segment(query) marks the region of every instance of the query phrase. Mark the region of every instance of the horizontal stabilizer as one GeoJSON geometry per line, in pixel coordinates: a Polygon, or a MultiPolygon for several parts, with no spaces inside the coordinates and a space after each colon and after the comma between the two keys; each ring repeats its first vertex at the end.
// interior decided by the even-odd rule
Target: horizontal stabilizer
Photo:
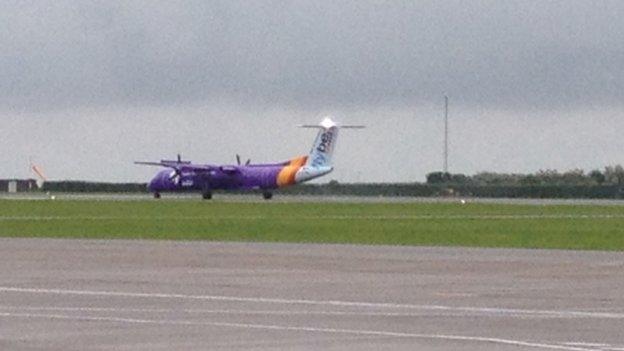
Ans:
{"type": "Polygon", "coordinates": [[[366,127],[363,125],[343,125],[335,123],[331,118],[327,117],[320,124],[312,125],[304,124],[306,125],[301,125],[298,127],[305,128],[314,128],[329,129],[333,127],[336,127],[340,129],[362,129],[366,127]]]}

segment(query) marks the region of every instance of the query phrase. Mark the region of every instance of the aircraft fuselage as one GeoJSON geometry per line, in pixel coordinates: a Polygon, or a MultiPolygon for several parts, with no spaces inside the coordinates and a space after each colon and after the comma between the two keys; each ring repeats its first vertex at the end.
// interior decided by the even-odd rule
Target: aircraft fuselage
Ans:
{"type": "Polygon", "coordinates": [[[288,163],[272,165],[230,166],[204,166],[209,171],[198,171],[191,165],[187,167],[182,167],[178,173],[172,170],[161,170],[150,182],[147,189],[151,192],[167,192],[212,190],[259,189],[268,190],[295,184],[322,176],[332,171],[333,167],[306,167],[302,164],[297,164],[292,161],[288,163]]]}

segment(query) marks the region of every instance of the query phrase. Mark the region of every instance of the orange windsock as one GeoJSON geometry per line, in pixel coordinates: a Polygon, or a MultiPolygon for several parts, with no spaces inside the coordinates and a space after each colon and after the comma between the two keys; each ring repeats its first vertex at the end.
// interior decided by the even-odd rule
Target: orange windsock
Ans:
{"type": "Polygon", "coordinates": [[[41,180],[46,181],[47,179],[43,173],[40,167],[36,166],[38,165],[31,164],[31,169],[41,180]]]}

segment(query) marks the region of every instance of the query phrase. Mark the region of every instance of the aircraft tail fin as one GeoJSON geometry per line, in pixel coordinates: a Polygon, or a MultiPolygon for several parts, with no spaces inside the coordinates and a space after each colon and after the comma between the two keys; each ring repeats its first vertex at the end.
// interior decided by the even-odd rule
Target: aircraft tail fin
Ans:
{"type": "Polygon", "coordinates": [[[333,163],[333,155],[338,135],[339,129],[345,128],[356,129],[364,128],[364,126],[358,125],[339,125],[329,117],[327,117],[317,125],[302,125],[301,128],[318,128],[319,130],[307,160],[306,166],[315,167],[332,167],[333,163]]]}

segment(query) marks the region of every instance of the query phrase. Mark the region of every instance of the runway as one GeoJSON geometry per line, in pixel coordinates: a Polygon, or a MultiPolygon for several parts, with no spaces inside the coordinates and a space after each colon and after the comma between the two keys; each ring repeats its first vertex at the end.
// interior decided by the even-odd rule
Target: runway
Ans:
{"type": "MultiPolygon", "coordinates": [[[[464,197],[419,197],[397,196],[359,196],[337,195],[300,195],[276,194],[270,201],[264,200],[260,194],[244,194],[216,193],[211,201],[216,202],[265,203],[391,203],[459,203],[463,201],[469,203],[516,205],[533,205],[537,206],[550,205],[576,205],[599,206],[624,206],[624,200],[620,199],[541,199],[519,198],[486,198],[464,197]]],[[[37,200],[48,201],[54,196],[54,200],[75,201],[195,201],[199,202],[204,201],[199,193],[175,193],[163,194],[162,199],[154,200],[151,194],[143,193],[54,193],[48,194],[40,192],[24,193],[0,193],[0,200],[37,200]]]]}
{"type": "Polygon", "coordinates": [[[283,349],[314,350],[624,350],[624,253],[594,252],[333,245],[100,240],[0,239],[0,350],[274,350],[283,349]]]}

